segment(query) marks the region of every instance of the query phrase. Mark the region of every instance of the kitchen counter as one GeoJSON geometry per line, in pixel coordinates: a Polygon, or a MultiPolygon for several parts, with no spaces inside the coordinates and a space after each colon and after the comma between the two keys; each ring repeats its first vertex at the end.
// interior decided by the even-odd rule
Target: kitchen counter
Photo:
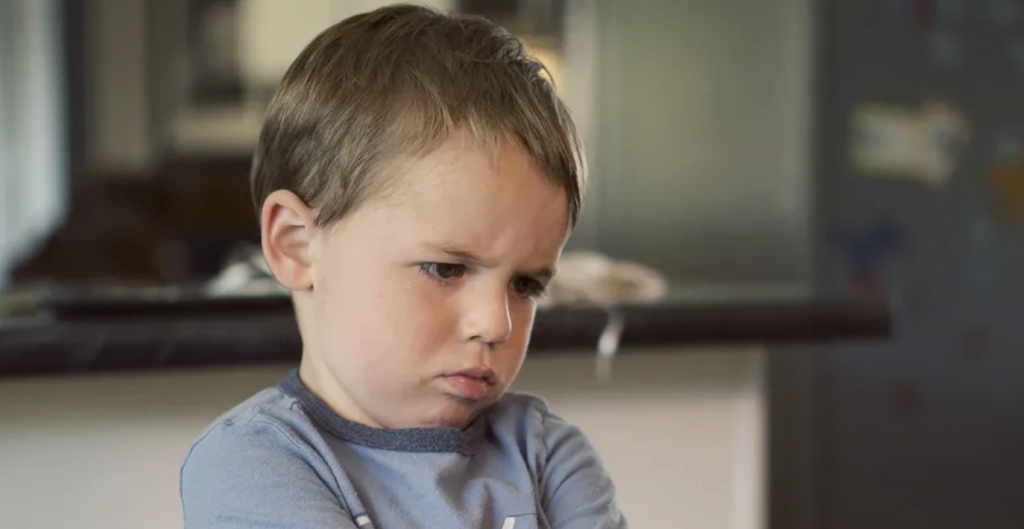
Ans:
{"type": "MultiPolygon", "coordinates": [[[[282,377],[299,360],[299,337],[288,298],[206,298],[165,291],[58,296],[32,303],[7,304],[6,317],[0,317],[0,392],[7,428],[0,428],[0,468],[10,469],[8,481],[0,478],[0,489],[14,507],[0,512],[0,527],[182,527],[176,472],[192,440],[218,415],[282,377]],[[37,491],[46,489],[49,496],[78,498],[61,509],[42,509],[37,491]],[[47,468],[62,468],[62,480],[50,480],[47,468]],[[126,508],[112,508],[108,498],[116,498],[126,508]]],[[[679,526],[756,529],[765,527],[770,451],[779,448],[771,433],[793,431],[784,423],[768,427],[778,409],[793,412],[801,407],[779,399],[787,391],[769,391],[768,368],[775,345],[887,339],[892,331],[887,303],[880,299],[824,299],[791,290],[681,289],[657,305],[612,307],[551,307],[539,309],[529,358],[512,389],[536,394],[589,436],[616,480],[620,503],[636,527],[679,526]],[[615,321],[621,324],[620,355],[608,377],[596,376],[592,354],[615,321]],[[645,450],[636,450],[637,435],[645,438],[645,450]]]]}
{"type": "MultiPolygon", "coordinates": [[[[0,377],[70,374],[109,371],[174,369],[213,366],[298,363],[300,340],[289,297],[212,298],[151,289],[133,294],[83,294],[52,296],[35,304],[34,310],[0,318],[0,377]]],[[[605,307],[542,306],[538,311],[530,347],[531,355],[596,352],[600,340],[614,344],[607,351],[713,345],[766,345],[886,339],[892,333],[889,306],[883,298],[823,299],[789,289],[685,289],[675,289],[665,302],[649,305],[605,307]]]]}

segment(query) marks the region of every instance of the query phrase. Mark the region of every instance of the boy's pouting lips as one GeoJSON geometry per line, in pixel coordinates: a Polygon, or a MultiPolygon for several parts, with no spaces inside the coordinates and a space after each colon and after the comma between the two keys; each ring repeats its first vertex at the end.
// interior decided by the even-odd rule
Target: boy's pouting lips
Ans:
{"type": "Polygon", "coordinates": [[[495,149],[462,131],[422,158],[387,166],[398,176],[384,194],[374,197],[333,225],[315,227],[315,214],[290,192],[278,191],[268,197],[262,211],[264,253],[276,277],[293,292],[304,344],[300,375],[306,385],[343,417],[373,427],[396,428],[431,427],[464,427],[485,407],[497,400],[513,381],[523,361],[535,313],[535,300],[550,279],[568,233],[567,197],[564,189],[539,170],[519,145],[508,140],[495,149]]]}

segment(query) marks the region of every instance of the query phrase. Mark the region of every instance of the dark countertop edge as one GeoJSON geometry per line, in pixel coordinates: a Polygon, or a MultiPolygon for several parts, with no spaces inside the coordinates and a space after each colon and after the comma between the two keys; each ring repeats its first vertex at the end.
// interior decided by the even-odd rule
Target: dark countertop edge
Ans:
{"type": "MultiPolygon", "coordinates": [[[[172,370],[207,367],[298,363],[301,344],[290,304],[248,304],[246,310],[220,308],[203,314],[170,310],[146,311],[130,310],[83,311],[65,310],[59,319],[36,324],[24,323],[0,327],[0,378],[83,374],[105,372],[172,370]]],[[[539,309],[530,346],[530,355],[561,353],[593,354],[612,311],[620,311],[625,321],[619,348],[625,355],[632,349],[721,345],[782,345],[887,340],[893,333],[889,304],[883,299],[821,299],[754,302],[672,303],[616,307],[608,309],[592,307],[555,307],[539,309]]]]}

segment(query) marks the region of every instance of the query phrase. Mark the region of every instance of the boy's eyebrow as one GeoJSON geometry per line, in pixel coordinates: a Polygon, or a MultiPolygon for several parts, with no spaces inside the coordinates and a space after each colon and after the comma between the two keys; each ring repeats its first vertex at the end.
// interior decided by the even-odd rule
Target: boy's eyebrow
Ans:
{"type": "Polygon", "coordinates": [[[558,270],[554,267],[543,267],[543,268],[532,270],[528,270],[524,272],[524,275],[531,276],[537,278],[548,280],[554,277],[558,270]]]}
{"type": "MultiPolygon", "coordinates": [[[[455,260],[468,265],[483,267],[485,268],[489,266],[488,262],[484,259],[468,251],[458,249],[447,245],[439,244],[424,244],[427,249],[443,253],[455,260]]],[[[526,275],[536,277],[543,279],[552,279],[558,271],[555,266],[530,270],[520,272],[526,275]]]]}
{"type": "Polygon", "coordinates": [[[439,244],[424,244],[427,249],[445,254],[461,263],[477,266],[486,267],[488,263],[484,259],[470,252],[452,247],[447,245],[439,244]]]}

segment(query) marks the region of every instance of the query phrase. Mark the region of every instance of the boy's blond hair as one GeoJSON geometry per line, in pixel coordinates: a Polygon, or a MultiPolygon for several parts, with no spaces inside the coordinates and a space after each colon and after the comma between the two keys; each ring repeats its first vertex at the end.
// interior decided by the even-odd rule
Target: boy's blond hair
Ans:
{"type": "Polygon", "coordinates": [[[290,66],[268,108],[256,148],[251,175],[253,197],[258,211],[269,194],[281,188],[293,192],[317,213],[317,225],[333,224],[366,200],[389,190],[389,162],[429,153],[457,129],[466,128],[478,139],[496,148],[502,140],[516,140],[539,168],[567,192],[570,227],[575,225],[583,203],[584,167],[580,143],[571,117],[544,74],[544,66],[526,56],[522,42],[483,18],[441,13],[421,6],[394,5],[346,19],[319,34],[290,66]]]}

